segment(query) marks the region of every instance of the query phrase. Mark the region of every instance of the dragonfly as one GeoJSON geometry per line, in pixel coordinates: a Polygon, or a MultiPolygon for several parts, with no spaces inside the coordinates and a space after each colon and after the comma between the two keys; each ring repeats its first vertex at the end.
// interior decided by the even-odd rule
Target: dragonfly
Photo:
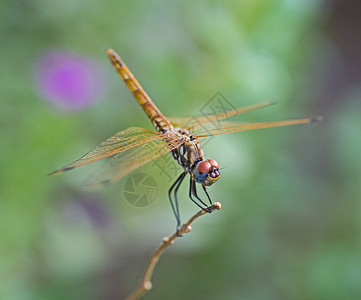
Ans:
{"type": "Polygon", "coordinates": [[[321,121],[322,117],[296,119],[268,122],[232,122],[224,120],[235,116],[271,105],[273,102],[263,102],[221,113],[194,118],[168,118],[163,115],[116,52],[107,48],[106,53],[110,61],[117,72],[146,114],[157,131],[154,131],[138,127],[131,127],[118,132],[78,159],[54,171],[48,175],[56,174],[75,169],[107,157],[112,158],[86,181],[87,186],[96,187],[115,182],[143,165],[169,152],[183,169],[183,171],[168,190],[168,197],[179,228],[181,223],[178,201],[178,191],[186,176],[189,175],[189,188],[188,197],[200,208],[208,212],[208,206],[197,193],[197,185],[202,188],[209,204],[212,205],[212,201],[206,189],[220,179],[220,167],[216,160],[209,158],[205,158],[199,139],[200,138],[251,130],[316,122],[321,121]]]}

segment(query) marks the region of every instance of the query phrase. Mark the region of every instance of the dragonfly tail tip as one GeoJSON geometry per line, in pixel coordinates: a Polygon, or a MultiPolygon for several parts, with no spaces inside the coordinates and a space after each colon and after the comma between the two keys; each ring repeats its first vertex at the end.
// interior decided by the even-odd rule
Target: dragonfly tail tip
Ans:
{"type": "Polygon", "coordinates": [[[115,53],[113,49],[109,47],[105,48],[105,50],[106,54],[110,57],[115,56],[115,53]]]}

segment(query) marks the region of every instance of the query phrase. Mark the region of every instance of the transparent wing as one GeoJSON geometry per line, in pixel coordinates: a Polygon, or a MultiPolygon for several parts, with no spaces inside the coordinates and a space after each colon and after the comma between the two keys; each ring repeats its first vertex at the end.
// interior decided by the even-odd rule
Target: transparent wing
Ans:
{"type": "MultiPolygon", "coordinates": [[[[114,155],[133,148],[143,145],[152,141],[160,141],[166,146],[172,148],[172,144],[177,137],[170,138],[168,134],[163,134],[151,131],[143,128],[135,127],[131,127],[123,131],[118,132],[113,136],[104,141],[89,152],[77,160],[61,168],[56,170],[48,175],[51,175],[59,173],[83,166],[106,157],[114,155]]],[[[128,159],[132,159],[129,156],[128,159]]]]}
{"type": "Polygon", "coordinates": [[[124,176],[143,165],[180,146],[184,142],[177,137],[170,136],[166,142],[158,139],[148,141],[148,142],[141,145],[115,155],[103,166],[99,170],[89,177],[85,184],[85,185],[93,188],[97,188],[101,185],[115,182],[124,176]]]}
{"type": "Polygon", "coordinates": [[[221,120],[236,116],[240,114],[244,113],[265,107],[269,106],[274,104],[276,102],[262,102],[257,104],[237,109],[216,114],[204,116],[197,116],[185,118],[177,118],[179,117],[169,118],[169,119],[172,124],[177,127],[186,128],[190,130],[194,128],[202,125],[211,124],[217,125],[221,120]]]}
{"type": "Polygon", "coordinates": [[[205,126],[201,126],[196,128],[191,132],[195,134],[199,137],[205,137],[224,134],[242,131],[261,129],[267,128],[284,126],[302,124],[317,122],[322,120],[322,117],[317,117],[313,118],[309,118],[289,120],[280,121],[272,122],[254,122],[250,123],[230,122],[224,121],[219,123],[220,127],[214,128],[205,126]]]}

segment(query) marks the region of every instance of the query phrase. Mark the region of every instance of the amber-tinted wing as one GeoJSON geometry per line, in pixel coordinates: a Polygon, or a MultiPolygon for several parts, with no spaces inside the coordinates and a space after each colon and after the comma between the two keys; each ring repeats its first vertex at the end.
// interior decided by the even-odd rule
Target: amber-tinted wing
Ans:
{"type": "Polygon", "coordinates": [[[139,167],[180,146],[184,142],[176,136],[168,136],[167,142],[157,139],[151,140],[141,145],[115,155],[103,166],[87,179],[86,186],[96,188],[100,186],[100,185],[112,183],[118,180],[139,167]]]}
{"type": "Polygon", "coordinates": [[[292,125],[311,123],[321,121],[323,117],[316,117],[314,118],[309,118],[289,120],[270,122],[254,122],[250,123],[240,122],[229,122],[225,121],[219,122],[219,127],[214,128],[214,126],[207,127],[206,125],[204,126],[193,127],[192,133],[196,134],[199,137],[205,137],[243,131],[276,127],[292,125]]]}
{"type": "Polygon", "coordinates": [[[240,114],[244,113],[265,107],[269,106],[274,104],[276,102],[262,102],[257,104],[233,110],[211,115],[203,116],[197,116],[185,118],[179,118],[177,117],[169,118],[170,121],[174,126],[184,128],[191,130],[202,125],[213,124],[217,127],[217,123],[224,119],[236,116],[240,114]]]}
{"type": "MultiPolygon", "coordinates": [[[[100,144],[92,150],[77,160],[49,174],[50,175],[59,173],[83,166],[106,157],[120,153],[124,151],[128,151],[136,147],[140,147],[145,144],[155,141],[165,147],[173,148],[177,140],[177,137],[170,136],[169,134],[163,134],[142,128],[135,127],[131,127],[123,131],[117,133],[100,144]]],[[[129,154],[126,159],[132,160],[132,158],[129,154]]]]}

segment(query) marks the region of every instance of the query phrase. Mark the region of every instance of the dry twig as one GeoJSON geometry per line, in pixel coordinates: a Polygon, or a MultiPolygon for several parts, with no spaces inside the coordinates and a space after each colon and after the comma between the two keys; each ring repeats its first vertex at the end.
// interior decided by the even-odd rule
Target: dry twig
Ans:
{"type": "MultiPolygon", "coordinates": [[[[140,283],[136,289],[126,300],[135,300],[139,299],[148,291],[152,288],[151,278],[156,265],[160,257],[165,250],[168,246],[173,244],[175,239],[180,235],[187,233],[191,231],[191,224],[199,217],[207,213],[206,211],[201,210],[186,222],[181,226],[179,230],[169,237],[165,237],[160,245],[156,248],[151,257],[142,279],[140,283]]],[[[212,206],[208,207],[209,211],[217,210],[221,210],[221,205],[219,202],[215,202],[212,206]]]]}

